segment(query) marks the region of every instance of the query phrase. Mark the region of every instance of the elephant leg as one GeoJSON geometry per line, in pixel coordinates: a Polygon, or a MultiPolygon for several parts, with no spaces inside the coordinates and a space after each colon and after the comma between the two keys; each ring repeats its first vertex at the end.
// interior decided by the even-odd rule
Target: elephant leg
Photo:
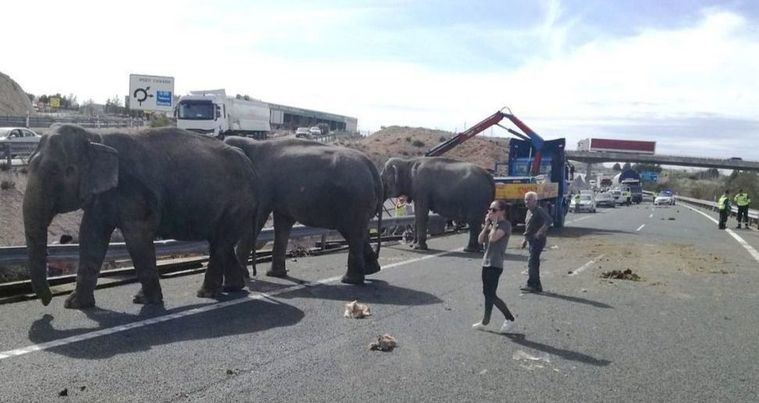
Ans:
{"type": "Polygon", "coordinates": [[[240,263],[236,255],[233,241],[225,243],[220,252],[222,254],[223,260],[224,281],[223,290],[227,292],[240,292],[245,286],[245,278],[244,273],[247,272],[240,263]]]}
{"type": "Polygon", "coordinates": [[[156,264],[156,256],[154,242],[154,228],[152,224],[148,222],[140,222],[130,221],[121,227],[129,254],[130,254],[138,279],[141,284],[141,288],[133,298],[133,302],[139,304],[161,304],[163,300],[156,264]]]}
{"type": "Polygon", "coordinates": [[[115,224],[104,221],[102,217],[107,217],[106,212],[98,208],[84,212],[80,228],[80,237],[79,260],[75,291],[65,299],[64,307],[71,309],[83,309],[95,306],[94,292],[99,274],[115,224]]]}
{"type": "Polygon", "coordinates": [[[479,252],[482,250],[481,246],[478,242],[478,236],[481,229],[481,223],[477,220],[469,220],[468,224],[469,226],[469,241],[467,246],[464,250],[464,252],[479,252]]]}
{"type": "Polygon", "coordinates": [[[270,269],[266,274],[269,276],[282,278],[287,277],[287,273],[285,265],[287,247],[291,229],[294,224],[293,220],[281,214],[274,212],[274,242],[272,264],[270,269]]]}
{"type": "Polygon", "coordinates": [[[348,284],[364,284],[365,262],[365,257],[364,253],[365,243],[369,244],[365,239],[368,228],[363,228],[363,231],[354,229],[348,230],[338,230],[348,243],[349,247],[348,260],[348,266],[346,274],[342,277],[341,282],[348,284]]]}
{"type": "Polygon", "coordinates": [[[419,250],[427,250],[428,248],[426,241],[427,235],[427,229],[429,209],[426,202],[417,200],[415,204],[415,222],[416,226],[415,230],[416,234],[415,239],[416,241],[413,248],[419,250]]]}
{"type": "Polygon", "coordinates": [[[365,265],[364,272],[365,275],[373,274],[379,272],[381,268],[378,261],[378,257],[371,246],[368,237],[364,241],[364,261],[365,265]]]}
{"type": "Polygon", "coordinates": [[[245,279],[250,279],[250,274],[247,268],[247,263],[249,258],[252,258],[251,268],[252,266],[253,276],[257,275],[256,264],[256,251],[255,246],[257,238],[266,222],[269,212],[263,215],[258,214],[250,228],[245,229],[237,245],[236,254],[242,268],[243,275],[245,279]]]}
{"type": "Polygon", "coordinates": [[[216,298],[221,294],[223,285],[224,265],[224,260],[225,256],[222,248],[220,248],[218,240],[213,240],[209,241],[210,247],[210,253],[209,262],[205,274],[203,283],[201,287],[197,292],[197,296],[201,298],[216,298]]]}

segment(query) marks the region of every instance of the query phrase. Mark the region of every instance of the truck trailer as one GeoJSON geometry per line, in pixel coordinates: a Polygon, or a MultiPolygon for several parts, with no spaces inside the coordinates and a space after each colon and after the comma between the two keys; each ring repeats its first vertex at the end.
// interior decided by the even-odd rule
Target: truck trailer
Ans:
{"type": "Polygon", "coordinates": [[[656,141],[621,140],[612,139],[588,138],[578,142],[577,151],[613,152],[632,153],[647,154],[655,154],[656,141]]]}
{"type": "Polygon", "coordinates": [[[231,135],[247,136],[260,139],[265,138],[271,130],[270,123],[271,114],[269,104],[262,101],[245,97],[228,97],[223,89],[217,90],[191,91],[190,95],[181,97],[176,108],[177,127],[213,137],[222,138],[231,135]]]}

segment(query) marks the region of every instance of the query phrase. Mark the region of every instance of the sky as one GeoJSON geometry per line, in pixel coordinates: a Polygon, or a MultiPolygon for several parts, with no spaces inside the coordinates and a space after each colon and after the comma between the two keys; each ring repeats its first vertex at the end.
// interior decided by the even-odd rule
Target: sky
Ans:
{"type": "MultiPolygon", "coordinates": [[[[173,76],[177,95],[200,89],[225,88],[229,94],[246,94],[266,101],[355,116],[362,132],[372,132],[389,125],[419,126],[460,132],[505,106],[546,139],[566,137],[569,149],[585,137],[656,140],[658,153],[759,160],[759,2],[748,0],[723,1],[599,0],[569,1],[345,1],[143,1],[115,2],[37,0],[33,2],[14,1],[3,5],[4,20],[0,27],[0,70],[18,82],[28,93],[74,93],[80,101],[91,99],[98,103],[127,94],[129,73],[173,76]]],[[[506,137],[501,128],[486,133],[506,137]]]]}

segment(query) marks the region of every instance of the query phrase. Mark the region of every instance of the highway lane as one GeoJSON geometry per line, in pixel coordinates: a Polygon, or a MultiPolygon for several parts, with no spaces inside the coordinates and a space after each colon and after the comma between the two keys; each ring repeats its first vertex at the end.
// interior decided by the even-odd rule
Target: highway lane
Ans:
{"type": "MultiPolygon", "coordinates": [[[[757,400],[756,333],[759,317],[755,311],[757,273],[755,261],[736,241],[696,213],[684,208],[655,208],[640,206],[600,210],[595,214],[569,214],[567,229],[551,232],[543,264],[544,295],[521,294],[517,288],[525,281],[526,252],[516,248],[519,238],[515,233],[499,293],[518,317],[512,333],[507,335],[470,330],[482,310],[478,256],[456,252],[416,261],[464,246],[465,234],[432,239],[430,244],[435,250],[423,255],[398,244],[383,248],[382,265],[411,262],[382,271],[365,288],[334,284],[302,286],[299,281],[313,282],[342,274],[345,254],[303,258],[288,262],[294,281],[258,277],[252,289],[276,294],[205,312],[0,360],[0,369],[7,381],[0,385],[0,400],[51,400],[66,387],[71,398],[83,400],[317,400],[525,400],[598,401],[621,400],[717,400],[746,401],[757,400]],[[375,315],[366,321],[342,318],[342,304],[354,298],[369,303],[375,315]],[[370,352],[365,348],[374,336],[386,332],[398,337],[399,349],[390,353],[370,352]],[[629,267],[644,278],[639,282],[600,279],[602,271],[629,267]]],[[[45,308],[35,300],[2,306],[1,352],[163,316],[167,313],[155,308],[141,309],[130,302],[137,285],[97,290],[98,309],[88,312],[63,310],[61,297],[45,308]]],[[[201,276],[189,276],[162,280],[168,313],[182,312],[211,302],[193,297],[201,276]]],[[[493,331],[500,325],[499,313],[494,313],[493,331]]]]}

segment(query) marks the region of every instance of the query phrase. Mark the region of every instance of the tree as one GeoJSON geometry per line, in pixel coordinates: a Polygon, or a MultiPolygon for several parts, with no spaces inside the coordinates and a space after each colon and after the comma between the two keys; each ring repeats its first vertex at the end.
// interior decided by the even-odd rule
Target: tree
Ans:
{"type": "Polygon", "coordinates": [[[659,164],[655,164],[639,163],[640,164],[636,164],[632,165],[632,169],[639,173],[642,172],[652,172],[659,173],[663,170],[659,164]]]}
{"type": "Polygon", "coordinates": [[[628,162],[627,162],[623,165],[622,170],[627,170],[631,169],[631,164],[628,162]]]}
{"type": "Polygon", "coordinates": [[[619,163],[618,162],[613,165],[612,170],[616,172],[620,172],[622,169],[619,163]]]}

